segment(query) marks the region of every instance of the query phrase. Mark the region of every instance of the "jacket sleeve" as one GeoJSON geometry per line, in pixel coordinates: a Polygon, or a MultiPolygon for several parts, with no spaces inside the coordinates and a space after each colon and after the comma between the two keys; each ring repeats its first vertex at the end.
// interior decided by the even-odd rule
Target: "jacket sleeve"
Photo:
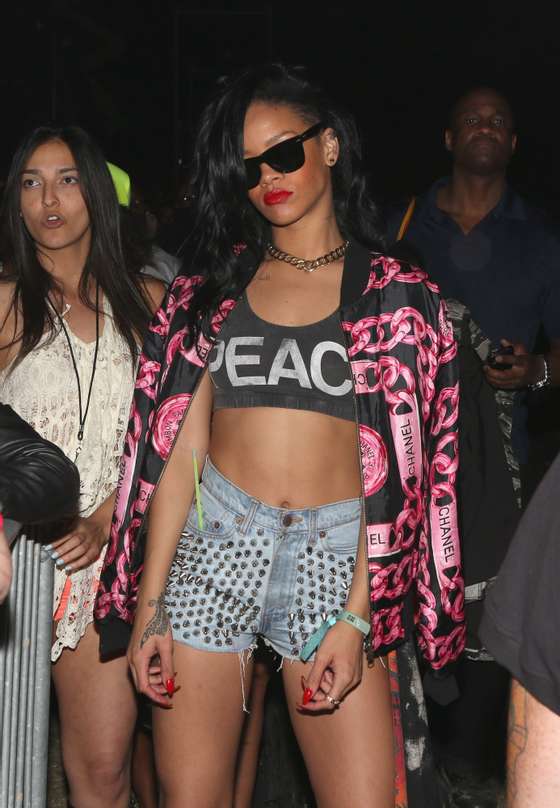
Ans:
{"type": "Polygon", "coordinates": [[[98,623],[119,620],[131,622],[130,599],[132,590],[133,558],[137,549],[139,519],[134,518],[141,469],[144,465],[147,448],[147,441],[156,405],[157,392],[161,379],[164,344],[168,331],[168,320],[163,306],[156,314],[144,341],[140,357],[126,435],[120,462],[119,477],[108,545],[96,600],[95,617],[98,623]]]}
{"type": "Polygon", "coordinates": [[[79,486],[80,482],[77,468],[58,447],[43,438],[8,406],[0,404],[0,508],[7,517],[26,524],[33,524],[75,517],[78,512],[79,486]]]}
{"type": "Polygon", "coordinates": [[[100,635],[102,656],[121,652],[126,646],[135,611],[138,586],[143,564],[145,534],[143,527],[145,513],[164,466],[165,459],[171,448],[172,434],[180,415],[175,399],[182,397],[166,397],[166,388],[174,385],[178,362],[185,355],[184,341],[188,334],[185,316],[196,285],[200,282],[196,276],[178,275],[151,323],[141,352],[125,442],[121,459],[115,506],[106,555],[98,589],[94,613],[100,635]]]}
{"type": "Polygon", "coordinates": [[[436,357],[433,372],[428,372],[423,393],[424,420],[424,507],[418,547],[418,570],[416,578],[417,598],[417,625],[419,645],[428,664],[435,671],[439,671],[458,657],[464,646],[465,637],[464,614],[464,586],[462,576],[457,509],[458,437],[459,387],[457,349],[444,304],[434,292],[432,303],[437,309],[437,321],[432,322],[433,336],[437,350],[432,353],[436,357]]]}

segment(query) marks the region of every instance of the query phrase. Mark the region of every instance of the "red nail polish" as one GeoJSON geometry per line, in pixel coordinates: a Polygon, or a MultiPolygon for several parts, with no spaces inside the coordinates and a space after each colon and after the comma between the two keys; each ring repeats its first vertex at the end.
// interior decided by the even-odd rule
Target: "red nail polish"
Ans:
{"type": "Polygon", "coordinates": [[[173,678],[170,678],[166,680],[166,690],[169,696],[173,696],[173,694],[175,691],[175,683],[173,678]]]}
{"type": "Polygon", "coordinates": [[[4,518],[2,513],[0,510],[0,530],[4,529],[3,528],[4,522],[4,518]]]}
{"type": "Polygon", "coordinates": [[[304,691],[302,699],[302,704],[304,705],[308,704],[311,700],[313,696],[313,691],[309,688],[305,688],[304,691]]]}

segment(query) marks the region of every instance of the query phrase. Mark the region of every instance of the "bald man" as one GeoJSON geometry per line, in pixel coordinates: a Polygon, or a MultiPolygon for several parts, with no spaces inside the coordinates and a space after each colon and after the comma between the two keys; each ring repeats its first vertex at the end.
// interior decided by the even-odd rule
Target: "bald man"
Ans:
{"type": "MultiPolygon", "coordinates": [[[[394,253],[420,264],[438,285],[448,302],[461,350],[460,522],[466,586],[467,620],[467,652],[457,672],[462,697],[448,708],[430,705],[431,725],[447,768],[472,781],[475,776],[484,781],[503,772],[507,702],[509,680],[507,672],[494,662],[477,635],[485,594],[496,575],[518,523],[522,472],[528,458],[526,391],[560,385],[560,241],[540,214],[507,184],[507,169],[518,145],[512,109],[504,95],[489,87],[477,87],[462,95],[452,108],[443,141],[452,161],[451,175],[437,181],[418,199],[402,241],[393,248],[394,253]],[[540,328],[548,335],[546,355],[536,353],[535,345],[540,328]]],[[[402,208],[389,219],[389,238],[395,241],[405,213],[402,208]]]]}

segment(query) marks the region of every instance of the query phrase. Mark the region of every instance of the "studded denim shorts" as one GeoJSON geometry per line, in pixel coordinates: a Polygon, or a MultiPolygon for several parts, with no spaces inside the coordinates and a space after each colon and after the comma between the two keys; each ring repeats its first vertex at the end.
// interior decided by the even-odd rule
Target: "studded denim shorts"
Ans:
{"type": "Polygon", "coordinates": [[[166,599],[174,640],[199,649],[217,652],[240,652],[253,648],[259,635],[283,657],[296,658],[309,637],[328,616],[338,613],[345,606],[354,568],[361,518],[361,498],[347,500],[309,509],[289,510],[268,506],[228,481],[207,459],[200,488],[203,513],[203,529],[198,528],[196,508],[193,504],[179,542],[167,584],[166,599]]]}

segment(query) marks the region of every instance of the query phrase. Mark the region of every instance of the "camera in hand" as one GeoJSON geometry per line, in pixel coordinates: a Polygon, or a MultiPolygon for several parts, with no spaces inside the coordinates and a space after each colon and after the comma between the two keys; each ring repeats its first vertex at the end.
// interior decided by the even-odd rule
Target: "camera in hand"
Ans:
{"type": "Polygon", "coordinates": [[[513,346],[503,346],[501,347],[492,349],[489,354],[486,363],[492,369],[500,371],[504,371],[511,368],[511,364],[498,362],[495,360],[499,356],[511,356],[514,352],[513,346]]]}

